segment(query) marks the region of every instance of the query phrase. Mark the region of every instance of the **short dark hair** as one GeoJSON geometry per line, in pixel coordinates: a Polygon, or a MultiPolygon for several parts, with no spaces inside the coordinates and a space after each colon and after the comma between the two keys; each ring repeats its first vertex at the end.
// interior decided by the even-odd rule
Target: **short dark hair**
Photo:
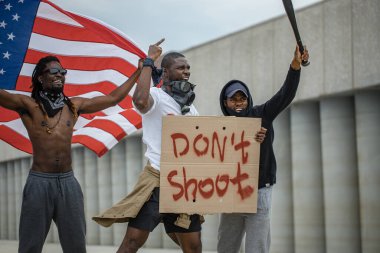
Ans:
{"type": "Polygon", "coordinates": [[[161,68],[168,68],[173,64],[173,60],[177,58],[186,57],[182,54],[177,52],[170,52],[166,54],[165,55],[161,62],[161,68]]]}

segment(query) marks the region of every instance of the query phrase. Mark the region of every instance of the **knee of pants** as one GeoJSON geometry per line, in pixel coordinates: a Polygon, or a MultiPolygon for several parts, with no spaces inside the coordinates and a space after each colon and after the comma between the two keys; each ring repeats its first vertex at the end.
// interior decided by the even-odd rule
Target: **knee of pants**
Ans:
{"type": "Polygon", "coordinates": [[[61,245],[64,253],[74,252],[79,253],[86,253],[86,245],[85,240],[76,240],[78,241],[73,240],[72,241],[68,243],[66,242],[61,242],[61,245]]]}
{"type": "Polygon", "coordinates": [[[66,252],[68,253],[72,252],[81,253],[86,253],[86,249],[85,245],[80,245],[76,246],[74,245],[70,245],[72,246],[68,247],[68,249],[64,249],[66,248],[62,247],[63,248],[63,252],[66,253],[66,252]]]}
{"type": "Polygon", "coordinates": [[[20,253],[37,252],[42,252],[43,244],[41,245],[33,245],[29,246],[23,245],[19,245],[18,252],[20,253]]]}

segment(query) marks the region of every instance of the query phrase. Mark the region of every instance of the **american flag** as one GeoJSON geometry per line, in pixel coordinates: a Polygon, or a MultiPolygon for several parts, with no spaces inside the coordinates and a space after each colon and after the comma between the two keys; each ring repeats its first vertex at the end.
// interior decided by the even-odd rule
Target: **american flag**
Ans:
{"type": "MultiPolygon", "coordinates": [[[[0,0],[0,88],[9,92],[30,95],[31,77],[33,69],[40,58],[49,55],[55,55],[60,59],[61,63],[68,71],[64,91],[68,97],[79,96],[88,98],[109,93],[124,82],[135,71],[139,58],[145,58],[145,53],[120,31],[98,20],[64,10],[47,0],[0,0]]],[[[73,143],[79,143],[86,146],[100,156],[104,154],[123,138],[141,127],[141,118],[132,107],[131,97],[129,96],[116,106],[97,113],[81,115],[74,128],[73,143]]],[[[0,139],[19,149],[28,153],[33,152],[29,138],[18,114],[0,107],[0,139]]]]}

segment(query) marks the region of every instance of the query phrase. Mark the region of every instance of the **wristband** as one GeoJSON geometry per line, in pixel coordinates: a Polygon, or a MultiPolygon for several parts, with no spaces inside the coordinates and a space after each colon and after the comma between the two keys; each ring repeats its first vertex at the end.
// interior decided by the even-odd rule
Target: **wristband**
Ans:
{"type": "Polygon", "coordinates": [[[143,62],[143,67],[149,67],[153,70],[156,68],[154,64],[154,60],[150,58],[145,58],[143,62]]]}

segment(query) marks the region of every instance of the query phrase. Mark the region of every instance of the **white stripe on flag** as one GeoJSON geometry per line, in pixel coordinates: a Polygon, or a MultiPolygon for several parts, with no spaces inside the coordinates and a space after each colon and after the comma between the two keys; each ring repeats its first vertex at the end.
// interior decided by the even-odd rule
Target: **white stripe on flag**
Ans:
{"type": "Polygon", "coordinates": [[[29,96],[30,98],[31,93],[29,92],[14,90],[4,90],[10,93],[17,94],[26,95],[24,96],[29,96]]]}
{"type": "MultiPolygon", "coordinates": [[[[88,84],[97,83],[101,82],[106,81],[112,82],[115,86],[119,86],[123,84],[128,78],[128,77],[115,70],[110,69],[104,70],[94,71],[90,71],[74,70],[67,68],[68,72],[66,76],[66,83],[81,85],[82,84],[88,84]]],[[[20,75],[27,76],[31,76],[35,67],[35,64],[24,63],[20,72],[20,75]]],[[[62,66],[65,67],[67,66],[62,66]]]]}
{"type": "Polygon", "coordinates": [[[57,22],[65,24],[79,27],[83,27],[82,25],[69,17],[51,6],[52,5],[46,4],[48,3],[41,2],[38,10],[37,15],[38,17],[57,22]]]}
{"type": "Polygon", "coordinates": [[[119,114],[118,115],[114,115],[113,117],[108,120],[110,120],[117,124],[128,134],[132,133],[138,129],[132,124],[123,116],[119,114]]]}
{"type": "Polygon", "coordinates": [[[12,121],[11,121],[3,123],[0,123],[1,124],[6,126],[10,128],[24,137],[28,139],[29,139],[29,136],[26,129],[23,124],[20,118],[17,119],[12,121]]]}
{"type": "Polygon", "coordinates": [[[107,148],[108,149],[110,149],[119,142],[115,139],[113,135],[108,132],[97,128],[91,127],[85,127],[80,129],[79,129],[73,133],[74,136],[81,135],[85,135],[90,137],[104,144],[107,148]]]}
{"type": "Polygon", "coordinates": [[[111,114],[113,115],[103,116],[97,116],[92,120],[106,120],[110,121],[114,123],[123,129],[124,132],[128,134],[133,132],[133,131],[137,130],[135,126],[128,121],[125,117],[119,114],[111,114]]]}
{"type": "MultiPolygon", "coordinates": [[[[76,15],[80,16],[87,19],[99,24],[100,24],[105,27],[106,27],[112,31],[112,32],[116,33],[121,36],[121,37],[125,39],[130,43],[137,47],[138,47],[136,42],[132,39],[130,38],[120,30],[115,27],[112,26],[107,24],[100,20],[93,17],[90,17],[82,14],[76,13],[76,15]]],[[[145,50],[144,53],[146,54],[145,50]]],[[[141,50],[140,47],[139,49],[141,50]]]]}
{"type": "Polygon", "coordinates": [[[135,66],[137,66],[139,58],[135,55],[125,50],[120,48],[113,44],[108,44],[91,42],[71,41],[58,39],[34,33],[32,33],[30,41],[29,48],[33,49],[38,51],[51,53],[68,56],[78,56],[101,57],[113,57],[120,58],[124,59],[135,66]]]}
{"type": "Polygon", "coordinates": [[[74,126],[74,130],[80,129],[81,128],[90,122],[92,121],[90,120],[89,120],[83,117],[79,116],[77,121],[75,125],[74,126]]]}
{"type": "Polygon", "coordinates": [[[105,114],[108,115],[117,114],[122,112],[126,110],[124,109],[118,105],[115,106],[111,107],[110,107],[103,110],[101,111],[105,114]]]}

